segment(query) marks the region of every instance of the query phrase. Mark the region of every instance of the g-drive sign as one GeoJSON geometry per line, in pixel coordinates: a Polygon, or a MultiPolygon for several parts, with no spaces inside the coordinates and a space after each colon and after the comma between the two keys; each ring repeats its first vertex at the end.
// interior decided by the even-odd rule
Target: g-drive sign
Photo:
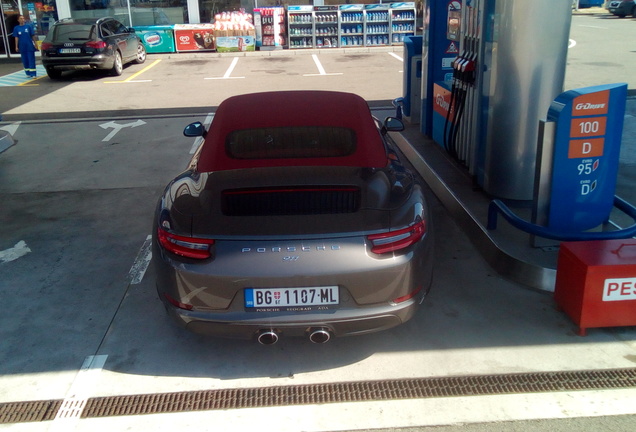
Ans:
{"type": "Polygon", "coordinates": [[[613,208],[619,162],[621,137],[623,126],[627,93],[627,85],[623,83],[598,86],[567,91],[558,96],[551,105],[548,115],[548,120],[557,123],[552,157],[553,163],[550,184],[550,201],[548,207],[548,226],[563,233],[577,233],[592,229],[607,221],[613,208]]]}

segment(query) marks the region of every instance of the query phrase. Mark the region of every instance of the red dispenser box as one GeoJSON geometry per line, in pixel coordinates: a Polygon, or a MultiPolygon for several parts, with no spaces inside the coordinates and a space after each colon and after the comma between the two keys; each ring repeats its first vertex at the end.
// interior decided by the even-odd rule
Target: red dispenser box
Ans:
{"type": "Polygon", "coordinates": [[[554,297],[557,304],[579,327],[578,335],[585,336],[587,328],[626,326],[636,326],[636,239],[631,239],[571,242],[562,242],[559,253],[554,297]]]}

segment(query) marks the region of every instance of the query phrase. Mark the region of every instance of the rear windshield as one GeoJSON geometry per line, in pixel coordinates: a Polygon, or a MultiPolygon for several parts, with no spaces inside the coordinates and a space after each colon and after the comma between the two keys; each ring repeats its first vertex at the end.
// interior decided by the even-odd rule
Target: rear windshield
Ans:
{"type": "Polygon", "coordinates": [[[93,40],[95,36],[95,26],[82,24],[66,24],[64,25],[59,25],[55,26],[55,32],[52,39],[56,43],[73,42],[93,40]]]}
{"type": "Polygon", "coordinates": [[[226,143],[226,150],[229,157],[236,159],[266,159],[343,157],[352,155],[356,150],[356,133],[352,129],[340,127],[304,127],[284,127],[240,130],[234,131],[227,136],[226,143]]]}

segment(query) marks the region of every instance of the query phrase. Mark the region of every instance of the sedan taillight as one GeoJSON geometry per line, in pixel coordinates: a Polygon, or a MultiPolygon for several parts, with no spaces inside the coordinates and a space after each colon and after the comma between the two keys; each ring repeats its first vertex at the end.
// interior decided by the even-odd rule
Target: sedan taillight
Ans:
{"type": "Polygon", "coordinates": [[[210,247],[215,243],[215,240],[183,236],[172,234],[160,227],[159,227],[157,232],[158,236],[158,240],[161,246],[168,251],[181,256],[196,259],[206,259],[211,257],[210,247]]]}
{"type": "Polygon", "coordinates": [[[107,44],[103,41],[99,40],[100,41],[90,41],[85,44],[88,47],[96,49],[101,49],[106,48],[107,44]]]}
{"type": "Polygon", "coordinates": [[[41,47],[40,47],[42,51],[48,50],[52,48],[53,48],[53,44],[49,42],[42,42],[41,47]]]}
{"type": "Polygon", "coordinates": [[[414,244],[422,238],[426,233],[426,225],[424,220],[422,220],[404,229],[378,234],[369,235],[368,238],[372,244],[371,249],[372,252],[378,254],[383,254],[398,251],[414,244]]]}

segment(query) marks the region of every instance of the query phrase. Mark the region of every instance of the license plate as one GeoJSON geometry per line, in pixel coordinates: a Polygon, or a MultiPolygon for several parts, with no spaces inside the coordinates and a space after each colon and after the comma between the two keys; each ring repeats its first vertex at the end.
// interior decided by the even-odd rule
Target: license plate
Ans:
{"type": "Polygon", "coordinates": [[[77,54],[81,53],[81,49],[79,48],[60,48],[59,51],[60,54],[77,54]]]}
{"type": "Polygon", "coordinates": [[[277,288],[249,288],[245,289],[245,307],[252,310],[264,308],[268,309],[287,310],[295,308],[299,308],[299,310],[310,310],[339,304],[339,292],[337,286],[323,286],[319,287],[277,288]]]}

